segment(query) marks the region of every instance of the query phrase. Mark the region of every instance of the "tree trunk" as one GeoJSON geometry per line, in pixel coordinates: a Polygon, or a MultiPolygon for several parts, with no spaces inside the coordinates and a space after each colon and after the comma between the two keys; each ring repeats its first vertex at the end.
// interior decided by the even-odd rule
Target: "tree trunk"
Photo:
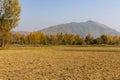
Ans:
{"type": "Polygon", "coordinates": [[[0,47],[2,47],[2,39],[0,39],[0,47]]]}
{"type": "Polygon", "coordinates": [[[6,39],[2,38],[1,43],[1,47],[5,47],[5,40],[6,39]]]}

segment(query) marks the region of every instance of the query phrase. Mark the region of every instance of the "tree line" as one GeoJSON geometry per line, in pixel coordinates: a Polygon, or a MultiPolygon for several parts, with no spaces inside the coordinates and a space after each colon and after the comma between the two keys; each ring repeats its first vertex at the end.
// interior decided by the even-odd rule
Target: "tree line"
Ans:
{"type": "Polygon", "coordinates": [[[11,44],[15,44],[26,45],[90,45],[99,44],[114,45],[119,45],[120,43],[120,36],[113,36],[105,34],[104,34],[97,38],[94,38],[90,33],[86,35],[88,36],[84,37],[80,37],[79,35],[71,34],[65,34],[61,33],[63,32],[52,35],[46,35],[45,33],[39,32],[32,32],[27,35],[18,33],[14,34],[12,34],[11,38],[8,38],[10,39],[5,41],[7,42],[7,41],[11,44]]]}

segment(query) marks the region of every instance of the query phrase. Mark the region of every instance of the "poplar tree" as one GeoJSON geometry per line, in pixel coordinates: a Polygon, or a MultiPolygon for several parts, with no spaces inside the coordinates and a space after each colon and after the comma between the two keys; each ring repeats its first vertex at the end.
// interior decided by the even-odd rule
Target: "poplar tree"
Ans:
{"type": "Polygon", "coordinates": [[[19,4],[19,1],[17,0],[0,0],[0,34],[1,40],[0,41],[1,47],[4,47],[5,46],[7,42],[6,42],[8,38],[9,35],[8,35],[11,31],[11,30],[17,26],[18,24],[18,22],[20,19],[19,15],[20,17],[21,8],[19,4]]]}
{"type": "Polygon", "coordinates": [[[85,38],[85,41],[87,45],[93,44],[93,40],[94,40],[93,36],[89,33],[88,34],[85,38]]]}

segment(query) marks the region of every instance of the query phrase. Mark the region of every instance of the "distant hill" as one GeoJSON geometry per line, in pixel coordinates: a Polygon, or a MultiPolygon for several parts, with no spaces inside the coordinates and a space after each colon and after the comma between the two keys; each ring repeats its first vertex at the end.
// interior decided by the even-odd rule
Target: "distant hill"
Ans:
{"type": "Polygon", "coordinates": [[[93,21],[89,20],[89,21],[77,23],[75,22],[63,24],[58,25],[49,27],[50,28],[46,28],[38,31],[43,32],[47,34],[55,34],[59,32],[65,33],[76,34],[80,35],[80,36],[84,37],[89,33],[91,33],[94,37],[98,37],[103,34],[116,35],[120,35],[120,32],[117,31],[103,24],[93,21]]]}
{"type": "Polygon", "coordinates": [[[18,33],[27,35],[31,32],[21,31],[12,31],[12,34],[14,34],[18,33]]]}

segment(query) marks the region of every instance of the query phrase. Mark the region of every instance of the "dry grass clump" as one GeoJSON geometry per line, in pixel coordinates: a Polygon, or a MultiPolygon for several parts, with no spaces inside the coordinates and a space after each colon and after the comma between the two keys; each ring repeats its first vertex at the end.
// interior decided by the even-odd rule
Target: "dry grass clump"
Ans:
{"type": "Polygon", "coordinates": [[[75,47],[57,46],[48,46],[44,47],[22,47],[12,48],[8,50],[1,50],[0,53],[0,79],[5,80],[120,80],[120,47],[75,47]]]}

